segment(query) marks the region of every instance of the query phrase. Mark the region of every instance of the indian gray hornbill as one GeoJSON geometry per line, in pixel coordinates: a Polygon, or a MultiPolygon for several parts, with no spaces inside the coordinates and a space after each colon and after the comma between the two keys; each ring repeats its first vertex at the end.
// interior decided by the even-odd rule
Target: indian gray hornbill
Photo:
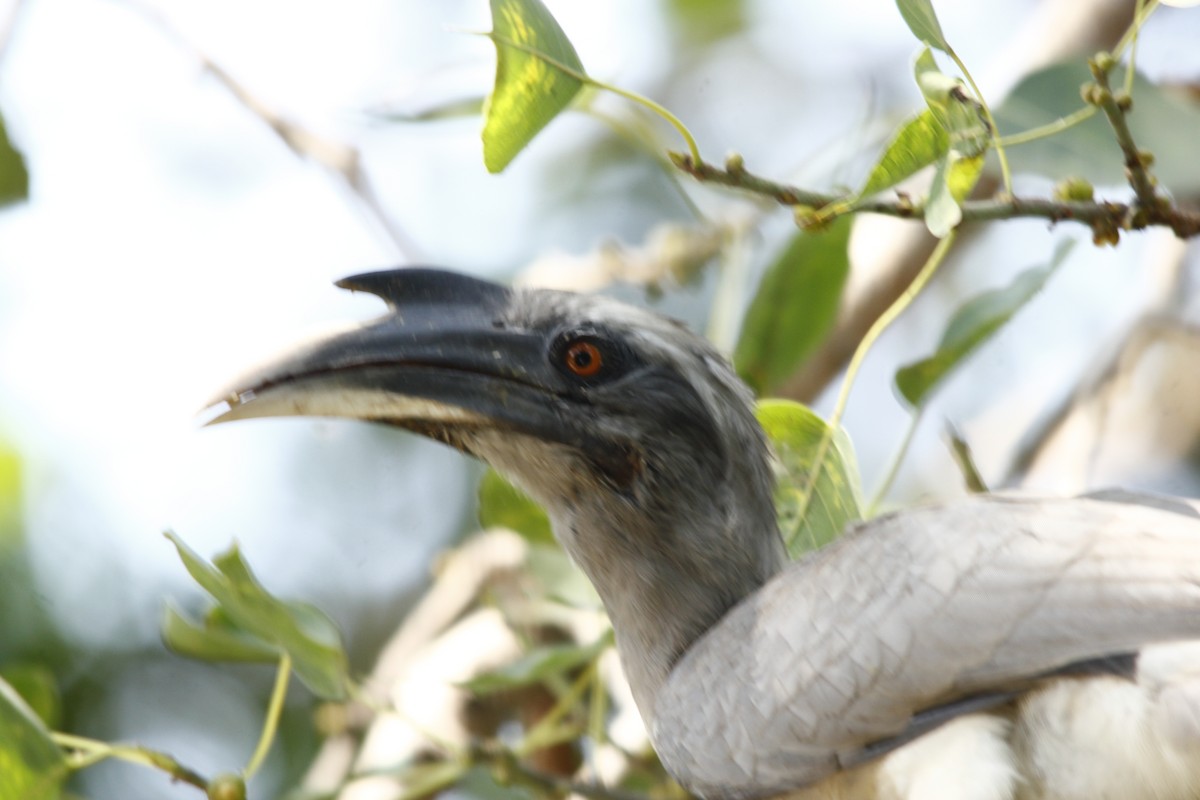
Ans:
{"type": "Polygon", "coordinates": [[[677,321],[600,296],[510,288],[449,272],[414,268],[355,275],[338,285],[380,296],[390,307],[383,317],[306,345],[238,381],[218,398],[228,406],[216,421],[299,415],[343,417],[396,425],[436,439],[490,463],[546,507],[560,542],[593,582],[611,619],[630,686],[663,763],[685,788],[704,798],[760,798],[802,789],[813,798],[1188,798],[1200,795],[1200,649],[1188,639],[1200,639],[1200,515],[1184,501],[1121,496],[1057,500],[989,496],[877,517],[796,563],[787,562],[774,517],[770,448],[755,418],[751,393],[720,354],[677,321]]]}

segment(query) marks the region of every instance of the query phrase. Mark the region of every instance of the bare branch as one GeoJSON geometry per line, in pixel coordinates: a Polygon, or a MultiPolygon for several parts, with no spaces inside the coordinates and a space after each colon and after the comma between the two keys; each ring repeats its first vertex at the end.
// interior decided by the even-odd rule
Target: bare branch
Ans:
{"type": "Polygon", "coordinates": [[[382,206],[362,165],[359,150],[354,146],[319,135],[282,115],[252,93],[223,68],[208,57],[188,40],[158,11],[137,0],[126,0],[130,7],[135,9],[178,45],[189,52],[237,99],[240,104],[269,127],[295,155],[323,166],[337,176],[406,261],[420,260],[419,248],[382,206]]]}
{"type": "Polygon", "coordinates": [[[470,757],[473,763],[489,765],[498,782],[519,784],[532,789],[562,797],[569,795],[576,795],[594,800],[648,800],[648,796],[606,787],[600,784],[579,782],[560,776],[539,771],[529,767],[503,746],[489,742],[475,744],[470,751],[470,757]]]}
{"type": "Polygon", "coordinates": [[[1150,157],[1137,148],[1125,118],[1133,103],[1128,93],[1121,91],[1114,95],[1109,82],[1109,72],[1115,60],[1105,52],[1088,62],[1097,83],[1088,89],[1088,100],[1103,110],[1114,132],[1115,137],[1124,155],[1127,177],[1135,193],[1142,210],[1148,213],[1158,210],[1160,201],[1156,194],[1153,181],[1148,172],[1150,157]]]}
{"type": "MultiPolygon", "coordinates": [[[[836,376],[853,353],[861,337],[913,279],[930,254],[936,241],[918,226],[903,225],[883,216],[867,216],[857,220],[852,240],[869,241],[871,253],[854,259],[851,275],[833,331],[802,368],[782,389],[782,396],[809,402],[836,376]]],[[[1036,5],[1020,30],[981,77],[981,84],[995,103],[1028,73],[1066,58],[1113,47],[1132,21],[1135,4],[1125,0],[1044,0],[1036,5]]],[[[991,193],[977,188],[979,198],[991,193]]],[[[981,185],[991,180],[985,172],[981,185]]]]}
{"type": "MultiPolygon", "coordinates": [[[[1167,202],[1154,202],[1148,206],[1114,202],[1064,201],[1047,198],[1029,198],[1012,197],[965,201],[961,206],[963,223],[1023,218],[1042,218],[1052,223],[1075,222],[1091,227],[1098,242],[1109,242],[1115,231],[1158,226],[1169,227],[1180,239],[1200,235],[1200,211],[1177,208],[1167,202]]],[[[739,189],[770,198],[784,206],[808,205],[818,209],[840,203],[850,203],[853,198],[816,192],[775,182],[740,169],[732,171],[704,162],[695,165],[687,155],[673,153],[673,160],[679,168],[701,181],[739,189]]],[[[908,219],[924,219],[924,209],[903,197],[892,200],[878,199],[853,203],[853,210],[908,219]]]]}

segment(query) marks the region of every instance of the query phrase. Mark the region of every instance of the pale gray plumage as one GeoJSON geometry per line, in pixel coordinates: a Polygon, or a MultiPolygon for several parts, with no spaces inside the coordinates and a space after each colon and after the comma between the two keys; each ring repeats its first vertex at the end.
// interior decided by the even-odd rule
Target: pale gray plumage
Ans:
{"type": "Polygon", "coordinates": [[[1076,671],[1121,672],[1145,645],[1200,638],[1200,518],[1182,505],[1159,508],[1114,499],[1042,500],[988,497],[874,519],[803,561],[787,566],[775,524],[767,444],[753,416],[750,393],[715,351],[676,322],[608,299],[534,290],[510,290],[448,273],[414,270],[358,276],[343,284],[383,296],[393,313],[373,323],[307,347],[221,393],[230,406],[219,420],[312,413],[370,419],[408,427],[481,457],[516,481],[547,507],[561,542],[593,581],[611,617],[633,693],[666,767],[685,787],[706,798],[757,798],[808,787],[813,796],[898,797],[1085,797],[1096,788],[1142,786],[1146,798],[1188,797],[1200,791],[1200,674],[1168,657],[1150,679],[1074,677],[1076,671]],[[1071,743],[1086,740],[1058,705],[1074,702],[1065,693],[1108,685],[1139,692],[1120,707],[1146,734],[1128,749],[1148,747],[1168,765],[1147,757],[1144,782],[1105,783],[1103,770],[1120,759],[1073,757],[1071,743]],[[949,780],[960,769],[978,778],[949,780]]]}

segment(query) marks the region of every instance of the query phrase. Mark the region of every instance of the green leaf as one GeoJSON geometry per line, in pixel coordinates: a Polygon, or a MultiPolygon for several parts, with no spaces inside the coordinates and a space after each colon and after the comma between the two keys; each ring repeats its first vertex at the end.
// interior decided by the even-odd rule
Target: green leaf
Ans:
{"type": "Polygon", "coordinates": [[[966,157],[973,157],[985,153],[991,142],[990,130],[982,105],[970,95],[962,81],[944,74],[939,70],[930,50],[925,47],[914,62],[914,76],[930,111],[947,133],[949,148],[966,157]]]}
{"type": "Polygon", "coordinates": [[[787,400],[765,400],[758,403],[756,414],[775,450],[779,469],[775,492],[775,501],[780,530],[789,554],[793,559],[837,539],[848,523],[861,519],[862,498],[861,481],[852,444],[844,429],[839,428],[833,435],[804,514],[800,513],[805,490],[809,483],[820,442],[829,429],[825,421],[805,406],[787,400]]]}
{"type": "MultiPolygon", "coordinates": [[[[282,601],[269,594],[256,579],[235,545],[208,564],[173,534],[169,532],[165,535],[174,543],[188,572],[217,602],[228,623],[250,637],[256,638],[265,646],[275,646],[291,655],[297,677],[316,694],[324,699],[344,699],[348,681],[347,660],[336,626],[322,612],[308,604],[282,601]]],[[[177,624],[173,632],[177,637],[182,631],[177,624]]]]}
{"type": "Polygon", "coordinates": [[[551,543],[555,541],[548,515],[537,503],[493,469],[489,468],[482,477],[478,491],[478,517],[482,528],[502,527],[515,531],[531,542],[542,543],[551,543]]]}
{"type": "Polygon", "coordinates": [[[926,205],[925,223],[931,234],[938,238],[943,238],[962,221],[961,203],[973,188],[981,173],[985,156],[962,157],[952,149],[939,160],[926,205]]]}
{"type": "Polygon", "coordinates": [[[540,683],[553,676],[560,675],[590,662],[613,643],[609,633],[590,645],[564,644],[537,647],[515,661],[465,682],[462,687],[478,694],[483,694],[518,688],[540,683]]]}
{"type": "Polygon", "coordinates": [[[953,315],[946,328],[936,351],[931,356],[903,367],[895,375],[895,385],[906,402],[915,409],[920,408],[944,378],[1004,325],[1042,289],[1048,279],[1062,262],[1074,244],[1074,240],[1063,240],[1047,264],[1022,271],[1007,287],[982,293],[965,304],[953,315]]]}
{"type": "Polygon", "coordinates": [[[29,177],[24,158],[11,142],[7,134],[6,126],[2,115],[0,115],[0,206],[23,200],[28,197],[29,177]]]}
{"type": "MultiPolygon", "coordinates": [[[[1162,184],[1177,194],[1192,195],[1200,192],[1200,158],[1196,158],[1196,131],[1200,130],[1200,106],[1154,85],[1139,75],[1135,77],[1132,112],[1125,118],[1139,147],[1154,154],[1153,172],[1162,184]]],[[[1091,118],[1060,133],[1008,148],[1007,153],[1013,172],[1040,175],[1055,180],[1082,175],[1094,184],[1125,185],[1124,157],[1102,112],[1091,118]]],[[[1046,68],[1023,79],[994,112],[999,131],[1005,136],[1046,125],[1081,107],[1080,85],[1092,79],[1087,67],[1078,60],[1046,68]]],[[[1119,66],[1110,78],[1114,85],[1122,85],[1125,73],[1119,66]]]]}
{"type": "Polygon", "coordinates": [[[161,633],[165,644],[172,650],[181,655],[201,660],[261,663],[273,663],[279,660],[282,649],[259,638],[233,624],[219,607],[212,607],[202,623],[197,623],[186,617],[169,602],[165,610],[161,633]]]}
{"type": "Polygon", "coordinates": [[[485,106],[485,125],[482,133],[485,165],[490,173],[499,173],[556,116],[568,105],[584,85],[585,72],[574,48],[551,14],[539,0],[491,0],[493,30],[489,35],[497,48],[497,69],[494,89],[485,106]]]}
{"type": "Polygon", "coordinates": [[[949,150],[949,139],[946,130],[937,120],[931,110],[927,108],[907,121],[897,132],[872,170],[858,196],[868,197],[893,186],[933,163],[949,150]]]}
{"type": "Polygon", "coordinates": [[[851,216],[843,216],[834,221],[825,232],[802,232],[795,235],[767,270],[747,311],[734,353],[734,363],[740,375],[760,394],[775,391],[820,344],[835,322],[849,268],[847,247],[852,221],[851,216]]]}
{"type": "Polygon", "coordinates": [[[68,773],[65,757],[41,721],[20,696],[8,683],[0,678],[0,798],[7,800],[54,800],[61,796],[61,785],[68,773]]]}
{"type": "Polygon", "coordinates": [[[937,48],[948,53],[951,48],[945,38],[930,0],[897,0],[897,6],[905,22],[914,36],[926,44],[937,48]]]}
{"type": "Polygon", "coordinates": [[[30,662],[7,663],[0,671],[0,679],[8,683],[37,715],[44,725],[50,728],[57,727],[60,722],[62,706],[61,699],[56,680],[52,671],[43,665],[30,662]]]}

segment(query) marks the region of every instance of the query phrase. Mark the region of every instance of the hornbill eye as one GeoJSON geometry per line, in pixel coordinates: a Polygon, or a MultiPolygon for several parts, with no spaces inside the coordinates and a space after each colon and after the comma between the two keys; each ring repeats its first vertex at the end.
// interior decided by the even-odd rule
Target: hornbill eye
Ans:
{"type": "Polygon", "coordinates": [[[589,386],[613,380],[628,371],[634,360],[629,350],[618,341],[600,332],[591,329],[567,331],[558,337],[550,352],[550,358],[556,368],[574,381],[589,386]]]}
{"type": "Polygon", "coordinates": [[[604,365],[604,356],[601,350],[594,342],[580,340],[569,345],[564,354],[564,365],[568,371],[577,376],[585,378],[593,377],[600,372],[604,365]]]}

